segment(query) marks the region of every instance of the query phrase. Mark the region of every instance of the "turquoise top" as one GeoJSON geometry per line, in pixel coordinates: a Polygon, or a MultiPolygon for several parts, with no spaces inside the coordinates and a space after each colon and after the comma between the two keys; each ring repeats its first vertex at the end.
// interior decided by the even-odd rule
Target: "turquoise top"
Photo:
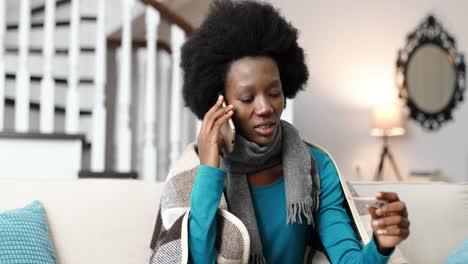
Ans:
{"type": "MultiPolygon", "coordinates": [[[[378,251],[374,239],[363,247],[357,239],[351,226],[349,217],[343,205],[343,195],[337,171],[332,161],[326,154],[311,147],[311,151],[317,162],[321,185],[320,204],[317,220],[318,233],[326,251],[332,263],[388,263],[389,256],[382,255],[378,251]]],[[[280,179],[266,186],[251,188],[252,199],[255,211],[264,254],[268,263],[302,263],[307,239],[311,234],[310,227],[304,224],[286,224],[286,205],[284,180],[282,176],[280,179]]],[[[214,245],[216,234],[216,213],[223,191],[226,172],[218,168],[200,165],[191,196],[191,209],[189,217],[189,246],[191,261],[195,263],[215,263],[215,249],[214,245]]]]}
{"type": "Polygon", "coordinates": [[[312,232],[307,225],[305,217],[301,220],[303,224],[286,224],[287,215],[284,177],[281,177],[280,179],[266,186],[256,187],[251,189],[252,197],[264,255],[267,263],[303,263],[305,246],[305,242],[312,232]]]}

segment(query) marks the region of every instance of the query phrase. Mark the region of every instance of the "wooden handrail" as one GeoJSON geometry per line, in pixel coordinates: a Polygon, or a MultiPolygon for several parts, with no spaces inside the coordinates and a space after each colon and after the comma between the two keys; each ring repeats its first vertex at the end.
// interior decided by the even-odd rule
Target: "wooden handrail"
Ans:
{"type": "Polygon", "coordinates": [[[171,9],[164,4],[155,0],[139,0],[142,2],[146,4],[151,6],[157,10],[158,10],[162,17],[174,24],[178,26],[183,30],[184,30],[187,35],[191,35],[194,30],[193,26],[187,21],[176,13],[171,9]]]}

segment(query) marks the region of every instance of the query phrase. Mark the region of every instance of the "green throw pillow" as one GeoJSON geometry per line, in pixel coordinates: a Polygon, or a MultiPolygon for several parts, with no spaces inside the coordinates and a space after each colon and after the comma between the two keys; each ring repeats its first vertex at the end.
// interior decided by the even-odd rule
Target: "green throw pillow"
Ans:
{"type": "Polygon", "coordinates": [[[4,264],[16,263],[41,264],[56,263],[56,259],[54,249],[49,234],[48,227],[44,211],[39,201],[35,201],[30,204],[22,208],[0,212],[0,263],[4,264]]]}

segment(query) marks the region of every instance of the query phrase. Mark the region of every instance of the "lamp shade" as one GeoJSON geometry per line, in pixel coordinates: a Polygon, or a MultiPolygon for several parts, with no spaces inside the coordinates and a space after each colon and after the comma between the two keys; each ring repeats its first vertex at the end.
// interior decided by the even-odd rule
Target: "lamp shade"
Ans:
{"type": "Polygon", "coordinates": [[[372,136],[397,136],[405,134],[405,120],[400,106],[396,103],[384,103],[376,106],[373,111],[372,128],[370,132],[372,136]]]}

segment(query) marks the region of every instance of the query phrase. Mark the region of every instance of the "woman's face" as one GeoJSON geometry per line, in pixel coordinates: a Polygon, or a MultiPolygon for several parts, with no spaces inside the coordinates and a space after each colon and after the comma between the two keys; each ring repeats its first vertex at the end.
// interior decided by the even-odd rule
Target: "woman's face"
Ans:
{"type": "Polygon", "coordinates": [[[228,71],[226,80],[225,95],[227,103],[234,105],[234,116],[233,120],[235,124],[237,132],[247,139],[260,145],[266,145],[272,142],[277,130],[282,112],[284,108],[284,97],[278,68],[274,60],[268,57],[244,57],[232,63],[228,71]]]}

